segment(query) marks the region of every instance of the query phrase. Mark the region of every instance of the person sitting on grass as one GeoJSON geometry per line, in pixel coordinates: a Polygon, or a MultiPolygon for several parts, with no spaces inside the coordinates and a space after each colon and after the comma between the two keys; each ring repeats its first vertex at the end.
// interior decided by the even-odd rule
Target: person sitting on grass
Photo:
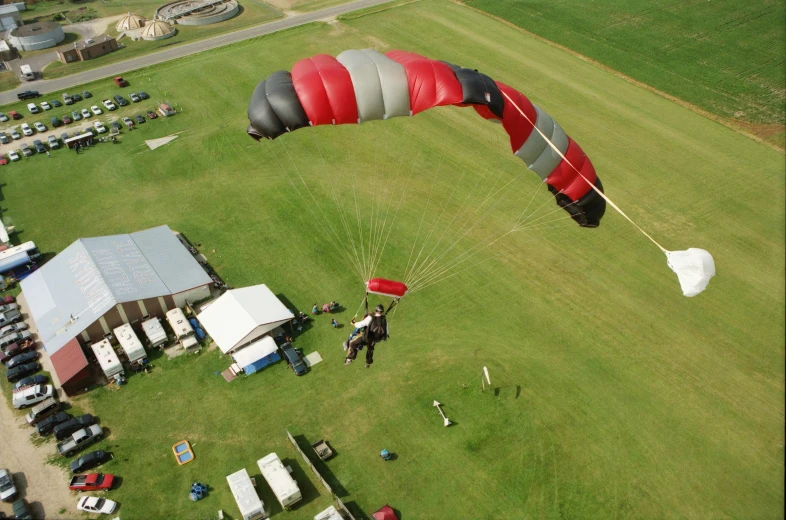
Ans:
{"type": "Polygon", "coordinates": [[[329,308],[331,312],[338,310],[339,306],[339,304],[335,301],[331,301],[329,305],[329,308]]]}
{"type": "Polygon", "coordinates": [[[311,313],[314,315],[318,315],[319,313],[319,309],[317,304],[315,302],[314,304],[311,313]]]}
{"type": "Polygon", "coordinates": [[[326,303],[322,305],[322,312],[326,313],[330,313],[331,311],[330,305],[327,303],[326,303]]]}

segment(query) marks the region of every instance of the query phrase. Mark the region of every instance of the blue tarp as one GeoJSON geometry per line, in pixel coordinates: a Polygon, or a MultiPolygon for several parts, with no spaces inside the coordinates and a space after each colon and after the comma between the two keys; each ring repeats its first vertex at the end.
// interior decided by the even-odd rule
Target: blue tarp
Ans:
{"type": "Polygon", "coordinates": [[[259,370],[270,364],[280,360],[280,356],[276,351],[246,366],[242,367],[243,370],[246,375],[249,375],[259,370]]]}

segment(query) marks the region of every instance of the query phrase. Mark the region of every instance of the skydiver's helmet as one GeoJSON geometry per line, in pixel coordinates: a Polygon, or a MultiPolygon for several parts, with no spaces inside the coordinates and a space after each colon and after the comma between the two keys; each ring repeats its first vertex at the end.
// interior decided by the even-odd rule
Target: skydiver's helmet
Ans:
{"type": "Polygon", "coordinates": [[[376,312],[380,312],[380,313],[384,312],[384,308],[382,304],[378,304],[376,307],[376,312]]]}

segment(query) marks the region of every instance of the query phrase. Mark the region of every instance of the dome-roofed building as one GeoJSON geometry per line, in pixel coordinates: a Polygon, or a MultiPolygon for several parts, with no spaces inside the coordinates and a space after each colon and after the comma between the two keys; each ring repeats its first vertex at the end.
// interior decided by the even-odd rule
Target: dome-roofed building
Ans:
{"type": "Polygon", "coordinates": [[[145,40],[161,40],[175,35],[175,28],[168,23],[161,20],[155,20],[148,24],[147,24],[141,32],[141,37],[145,40]]]}
{"type": "Polygon", "coordinates": [[[120,19],[117,24],[116,28],[118,32],[134,31],[135,30],[140,29],[145,26],[146,22],[145,18],[139,15],[128,12],[127,15],[120,19]]]}

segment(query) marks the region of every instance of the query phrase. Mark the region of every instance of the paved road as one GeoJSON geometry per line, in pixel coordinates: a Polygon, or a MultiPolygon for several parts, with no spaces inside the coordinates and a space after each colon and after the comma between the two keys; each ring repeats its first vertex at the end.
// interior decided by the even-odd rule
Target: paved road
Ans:
{"type": "Polygon", "coordinates": [[[151,54],[112,64],[56,79],[30,82],[14,90],[0,93],[0,106],[17,101],[16,92],[26,88],[37,90],[43,94],[66,89],[105,77],[110,77],[130,71],[237,42],[335,16],[368,7],[386,3],[391,0],[358,0],[309,13],[302,14],[203,40],[171,48],[151,54]]]}

